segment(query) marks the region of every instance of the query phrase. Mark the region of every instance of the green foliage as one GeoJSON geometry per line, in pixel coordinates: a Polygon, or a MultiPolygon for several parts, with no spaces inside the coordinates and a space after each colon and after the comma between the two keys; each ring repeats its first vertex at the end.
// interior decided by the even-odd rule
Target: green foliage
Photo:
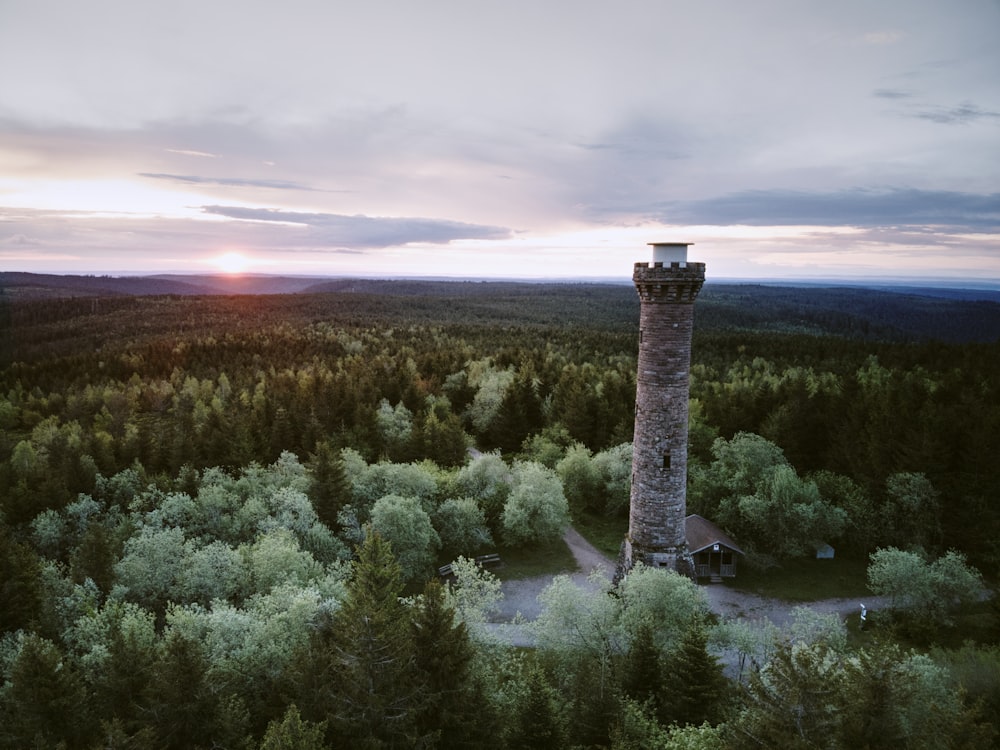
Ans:
{"type": "Polygon", "coordinates": [[[404,580],[414,581],[426,578],[431,572],[441,541],[431,522],[430,518],[416,498],[385,495],[375,502],[371,512],[371,527],[392,546],[404,580]]]}
{"type": "Polygon", "coordinates": [[[813,645],[820,644],[834,651],[841,652],[847,651],[847,630],[845,621],[837,614],[818,612],[809,606],[797,606],[792,611],[793,620],[790,629],[790,638],[792,642],[813,645]]]}
{"type": "Polygon", "coordinates": [[[458,496],[473,498],[483,510],[488,527],[496,534],[500,529],[500,519],[511,489],[511,469],[498,453],[486,453],[477,457],[459,470],[455,478],[458,496]]]}
{"type": "Polygon", "coordinates": [[[631,638],[645,625],[652,625],[656,644],[662,650],[668,650],[678,645],[680,640],[687,631],[704,625],[708,615],[708,606],[706,596],[702,590],[688,578],[673,571],[638,565],[619,583],[617,589],[621,610],[621,619],[626,635],[631,638]]]}
{"type": "Polygon", "coordinates": [[[392,461],[407,460],[413,433],[413,413],[401,402],[394,406],[390,405],[387,399],[383,398],[380,402],[375,414],[375,424],[383,453],[392,461]]]}
{"type": "Polygon", "coordinates": [[[122,557],[114,569],[120,596],[151,610],[162,613],[182,577],[186,553],[184,531],[178,527],[159,529],[145,527],[126,542],[122,557]]]}
{"type": "Polygon", "coordinates": [[[503,597],[500,582],[494,575],[477,564],[474,560],[460,556],[451,563],[454,581],[449,584],[445,592],[448,606],[454,610],[457,618],[468,627],[475,628],[485,623],[498,606],[503,597]]]}
{"type": "Polygon", "coordinates": [[[630,442],[613,446],[597,453],[593,458],[593,463],[602,478],[603,501],[603,512],[608,515],[627,515],[631,485],[632,446],[630,442]]]}
{"type": "Polygon", "coordinates": [[[352,466],[349,475],[353,490],[352,495],[354,505],[364,513],[371,514],[371,509],[377,500],[388,495],[393,495],[417,499],[421,507],[427,512],[433,510],[438,489],[438,476],[432,467],[423,463],[395,463],[383,461],[370,465],[352,466]]]}
{"type": "Polygon", "coordinates": [[[423,688],[416,719],[416,736],[432,739],[438,747],[472,747],[489,741],[493,727],[490,718],[490,707],[480,683],[476,681],[473,672],[474,650],[465,621],[458,620],[444,589],[438,581],[432,580],[425,587],[423,593],[416,602],[412,620],[417,678],[423,688]]]}
{"type": "Polygon", "coordinates": [[[886,478],[886,497],[879,514],[879,525],[883,528],[882,543],[889,546],[912,548],[929,548],[938,540],[941,526],[940,517],[939,494],[923,473],[895,473],[886,478]]]}
{"type": "Polygon", "coordinates": [[[435,512],[434,519],[434,527],[440,536],[442,548],[448,556],[462,553],[475,553],[492,544],[492,536],[486,524],[485,513],[473,498],[452,498],[442,502],[435,512]]]}
{"type": "Polygon", "coordinates": [[[952,650],[932,649],[930,655],[935,664],[943,668],[952,692],[956,694],[964,694],[969,705],[978,706],[980,715],[985,718],[1000,716],[1000,646],[978,647],[969,642],[960,648],[952,650]]]}
{"type": "Polygon", "coordinates": [[[553,471],[533,462],[518,462],[512,469],[512,489],[504,507],[501,520],[504,542],[513,545],[538,545],[558,540],[569,523],[568,504],[558,475],[553,471]]]}
{"type": "Polygon", "coordinates": [[[85,697],[84,685],[57,645],[31,633],[25,637],[0,693],[0,737],[5,747],[58,747],[62,743],[75,747],[87,733],[88,716],[80,715],[79,707],[83,705],[85,697]]]}
{"type": "Polygon", "coordinates": [[[751,675],[744,712],[730,724],[731,741],[741,747],[864,747],[975,748],[987,746],[994,733],[949,685],[945,673],[925,656],[905,652],[892,645],[879,645],[851,654],[841,654],[821,645],[794,644],[779,648],[769,663],[758,673],[751,675]]]}
{"type": "Polygon", "coordinates": [[[133,604],[110,600],[99,610],[77,620],[64,636],[71,648],[93,701],[92,705],[95,715],[117,721],[122,730],[133,733],[142,729],[150,707],[148,697],[151,675],[161,657],[162,642],[156,631],[153,613],[133,604]]]}
{"type": "MultiPolygon", "coordinates": [[[[697,722],[715,716],[725,694],[721,670],[706,650],[705,629],[707,606],[704,596],[689,580],[669,571],[638,566],[615,588],[603,574],[595,573],[585,587],[577,584],[568,576],[559,576],[538,596],[543,608],[533,627],[539,648],[562,686],[561,690],[574,704],[574,710],[596,735],[596,722],[605,734],[612,725],[613,704],[619,691],[638,702],[652,705],[664,721],[697,722]]],[[[580,727],[573,726],[574,737],[579,741],[580,727]]]]}
{"type": "Polygon", "coordinates": [[[771,661],[760,671],[752,674],[748,686],[747,707],[733,725],[737,745],[747,747],[811,748],[816,747],[834,747],[840,716],[834,697],[842,687],[843,675],[836,655],[822,647],[794,645],[778,649],[771,661]]]}
{"type": "Polygon", "coordinates": [[[15,540],[7,528],[0,522],[0,601],[4,602],[0,609],[0,634],[25,628],[37,617],[41,604],[40,572],[37,556],[30,547],[15,540]]]}
{"type": "Polygon", "coordinates": [[[350,489],[342,457],[333,448],[327,440],[318,444],[309,464],[310,472],[310,481],[307,494],[319,521],[332,530],[337,529],[337,517],[340,511],[350,500],[350,489]]]}
{"type": "Polygon", "coordinates": [[[729,441],[719,438],[712,446],[713,461],[707,468],[692,471],[692,508],[715,519],[733,534],[749,550],[779,558],[804,556],[812,553],[818,544],[841,535],[847,522],[847,512],[842,508],[836,507],[822,497],[816,484],[799,477],[778,446],[757,435],[742,432],[729,441]]]}
{"type": "Polygon", "coordinates": [[[590,450],[578,442],[569,448],[564,456],[555,467],[563,486],[563,490],[570,505],[579,512],[585,510],[603,510],[603,488],[600,474],[594,464],[590,450]]]}
{"type": "Polygon", "coordinates": [[[612,750],[726,750],[727,746],[722,728],[705,724],[698,726],[674,726],[664,729],[631,700],[623,705],[621,722],[616,731],[614,741],[611,746],[612,750]]]}
{"type": "Polygon", "coordinates": [[[708,652],[705,628],[694,626],[685,632],[678,646],[669,652],[663,664],[664,673],[671,677],[663,682],[662,709],[670,723],[685,726],[699,726],[705,723],[716,724],[722,718],[728,697],[728,683],[716,658],[708,652]]]}
{"type": "Polygon", "coordinates": [[[978,600],[983,594],[982,575],[976,570],[968,566],[963,555],[954,550],[931,562],[917,552],[905,551],[890,547],[872,553],[868,573],[869,586],[875,594],[887,597],[891,608],[898,610],[911,620],[931,630],[941,626],[949,626],[954,623],[953,616],[956,609],[978,600]]]}
{"type": "Polygon", "coordinates": [[[592,455],[584,445],[577,443],[567,449],[564,456],[555,467],[562,481],[567,500],[576,513],[587,512],[615,515],[627,513],[631,483],[632,444],[625,443],[609,448],[592,455]]]}
{"type": "Polygon", "coordinates": [[[328,746],[325,740],[326,723],[315,723],[303,720],[296,706],[292,704],[287,710],[281,721],[274,720],[269,724],[258,750],[322,750],[328,746]]]}
{"type": "Polygon", "coordinates": [[[358,551],[342,606],[334,613],[324,656],[332,679],[326,693],[314,697],[316,704],[324,709],[332,731],[343,737],[350,737],[355,746],[403,746],[409,744],[417,731],[414,722],[421,698],[414,643],[409,618],[400,597],[402,582],[400,567],[393,557],[388,543],[376,531],[369,531],[358,551]]]}
{"type": "Polygon", "coordinates": [[[528,668],[525,679],[527,691],[516,715],[512,717],[512,726],[508,732],[507,746],[513,750],[559,750],[566,747],[566,731],[562,723],[558,708],[558,698],[556,692],[548,683],[544,674],[539,667],[528,668]]]}

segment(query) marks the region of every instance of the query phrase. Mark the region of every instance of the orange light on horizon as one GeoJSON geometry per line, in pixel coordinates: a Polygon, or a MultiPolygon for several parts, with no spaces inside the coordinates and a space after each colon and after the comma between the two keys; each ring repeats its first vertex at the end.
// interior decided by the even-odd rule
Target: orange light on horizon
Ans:
{"type": "Polygon", "coordinates": [[[219,268],[223,272],[229,274],[239,274],[244,272],[251,264],[251,260],[241,253],[235,252],[229,252],[213,259],[211,262],[219,268]]]}

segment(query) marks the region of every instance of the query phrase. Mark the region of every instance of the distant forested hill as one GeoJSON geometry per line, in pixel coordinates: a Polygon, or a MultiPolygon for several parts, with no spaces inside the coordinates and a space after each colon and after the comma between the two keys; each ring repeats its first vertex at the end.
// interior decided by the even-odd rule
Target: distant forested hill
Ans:
{"type": "MultiPolygon", "coordinates": [[[[350,306],[356,315],[372,314],[417,322],[486,322],[519,325],[570,325],[576,323],[626,330],[637,325],[638,302],[630,284],[549,282],[339,279],[257,276],[169,276],[147,277],[63,276],[2,272],[0,276],[0,301],[67,300],[58,305],[27,305],[14,321],[76,315],[96,298],[152,296],[297,295],[299,299],[278,303],[278,307],[291,306],[305,313],[322,299],[322,308],[350,306]]],[[[709,282],[698,299],[695,322],[699,331],[750,331],[828,335],[884,341],[1000,342],[1000,300],[984,299],[990,292],[977,292],[972,299],[960,289],[831,287],[709,282]]],[[[137,310],[150,305],[136,302],[137,310]]]]}
{"type": "Polygon", "coordinates": [[[938,290],[901,289],[892,291],[855,287],[832,288],[749,285],[708,284],[698,301],[696,321],[706,327],[735,328],[748,330],[797,332],[819,335],[830,334],[890,341],[903,341],[994,342],[1000,340],[1000,302],[954,298],[931,293],[938,290]]]}

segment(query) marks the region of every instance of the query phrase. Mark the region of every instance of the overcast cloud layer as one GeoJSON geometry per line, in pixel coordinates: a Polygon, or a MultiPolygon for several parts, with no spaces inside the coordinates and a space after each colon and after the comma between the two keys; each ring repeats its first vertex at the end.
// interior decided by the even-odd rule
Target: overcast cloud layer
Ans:
{"type": "Polygon", "coordinates": [[[692,241],[712,277],[915,276],[954,279],[1000,279],[1000,4],[993,0],[848,0],[836,3],[789,0],[701,3],[661,0],[513,2],[358,2],[290,0],[285,3],[5,0],[0,8],[0,270],[104,273],[214,270],[213,259],[232,252],[246,255],[249,270],[272,273],[628,277],[650,240],[692,241]]]}

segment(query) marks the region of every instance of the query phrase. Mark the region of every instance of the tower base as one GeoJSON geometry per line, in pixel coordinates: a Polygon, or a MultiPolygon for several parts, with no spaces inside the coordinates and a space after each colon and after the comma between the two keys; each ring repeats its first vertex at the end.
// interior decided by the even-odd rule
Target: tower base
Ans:
{"type": "Polygon", "coordinates": [[[670,548],[647,549],[635,544],[627,535],[622,543],[613,581],[617,585],[637,563],[648,567],[671,570],[696,582],[697,581],[693,559],[686,544],[670,548]]]}

